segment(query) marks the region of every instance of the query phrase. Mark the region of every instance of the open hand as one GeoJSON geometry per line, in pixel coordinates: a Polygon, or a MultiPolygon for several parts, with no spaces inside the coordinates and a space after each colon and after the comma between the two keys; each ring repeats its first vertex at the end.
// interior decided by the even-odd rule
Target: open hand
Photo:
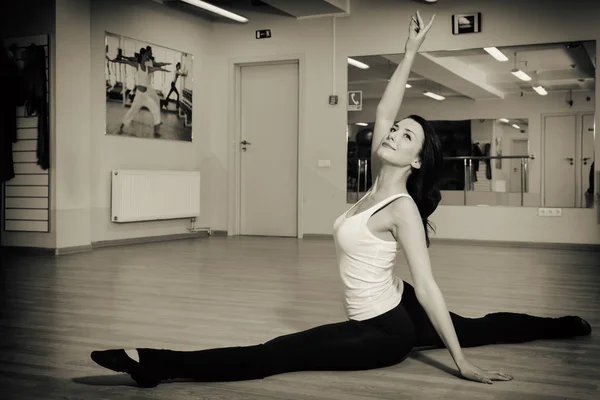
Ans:
{"type": "Polygon", "coordinates": [[[474,381],[483,383],[492,384],[492,381],[508,381],[513,379],[513,377],[502,372],[498,371],[485,371],[479,368],[464,359],[460,364],[459,367],[460,372],[463,378],[474,381]]]}
{"type": "Polygon", "coordinates": [[[420,47],[424,40],[426,35],[430,29],[432,25],[435,18],[435,13],[431,18],[426,26],[422,19],[418,10],[417,10],[416,14],[411,16],[411,21],[409,25],[409,34],[407,42],[405,51],[407,52],[411,51],[416,53],[420,47]]]}

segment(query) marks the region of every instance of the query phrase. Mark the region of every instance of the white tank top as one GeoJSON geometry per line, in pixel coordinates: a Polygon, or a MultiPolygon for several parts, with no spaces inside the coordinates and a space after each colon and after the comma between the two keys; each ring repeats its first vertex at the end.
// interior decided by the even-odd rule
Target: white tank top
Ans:
{"type": "Polygon", "coordinates": [[[401,302],[403,291],[403,281],[393,274],[397,251],[397,243],[380,239],[371,232],[367,225],[368,220],[374,213],[390,203],[400,197],[411,197],[405,193],[399,193],[385,199],[368,209],[352,216],[347,217],[348,212],[358,205],[364,198],[360,200],[352,207],[338,218],[334,224],[334,237],[340,274],[344,285],[345,308],[348,318],[355,320],[366,320],[382,314],[396,307],[401,302]]]}
{"type": "Polygon", "coordinates": [[[142,66],[138,64],[137,71],[137,85],[142,86],[149,88],[150,86],[150,75],[148,72],[148,67],[153,65],[151,61],[147,61],[145,65],[146,71],[142,70],[142,66]]]}

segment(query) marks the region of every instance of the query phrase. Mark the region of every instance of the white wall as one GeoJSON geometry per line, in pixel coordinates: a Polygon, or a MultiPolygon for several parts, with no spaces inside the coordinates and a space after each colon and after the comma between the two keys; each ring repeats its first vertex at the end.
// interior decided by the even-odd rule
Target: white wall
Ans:
{"type": "MultiPolygon", "coordinates": [[[[232,60],[278,59],[301,53],[304,60],[305,93],[300,170],[302,191],[300,223],[303,233],[331,234],[333,220],[346,209],[346,98],[347,56],[403,52],[409,15],[417,6],[416,2],[391,0],[352,0],[352,17],[337,19],[337,53],[332,55],[332,22],[330,18],[295,21],[284,16],[247,14],[252,22],[246,25],[207,22],[196,15],[185,14],[147,0],[85,0],[83,4],[74,0],[57,0],[56,11],[58,45],[55,64],[61,68],[55,82],[65,86],[56,91],[55,118],[56,123],[55,170],[56,246],[84,246],[96,241],[186,232],[187,220],[120,225],[110,224],[110,170],[118,168],[181,169],[200,169],[203,178],[202,215],[198,223],[221,231],[228,227],[228,162],[233,150],[229,144],[232,60]],[[194,54],[195,99],[194,106],[194,139],[192,143],[104,136],[104,34],[106,30],[194,54]],[[272,28],[273,39],[255,40],[254,30],[272,28]],[[327,98],[333,92],[340,95],[340,106],[330,106],[327,98]],[[331,159],[331,169],[317,169],[317,159],[331,159]],[[332,68],[333,59],[335,63],[335,83],[332,68]]],[[[489,1],[455,0],[430,6],[418,5],[426,19],[435,10],[438,18],[421,50],[426,51],[480,47],[600,39],[600,26],[596,21],[600,6],[585,0],[553,3],[551,8],[542,0],[523,2],[519,0],[489,1]],[[482,33],[456,36],[451,34],[451,14],[474,11],[483,12],[482,33]]],[[[498,208],[441,206],[433,216],[438,238],[450,238],[581,243],[600,243],[600,226],[595,223],[595,210],[564,209],[562,218],[538,218],[536,208],[498,208]]],[[[37,245],[34,235],[8,238],[9,243],[19,245],[37,245]]],[[[600,140],[596,137],[596,169],[600,170],[600,140]]]]}
{"type": "MultiPolygon", "coordinates": [[[[417,7],[416,3],[387,0],[353,0],[351,17],[337,19],[335,83],[335,90],[340,96],[340,106],[329,106],[327,100],[332,91],[332,22],[330,18],[295,21],[283,17],[248,15],[252,21],[247,25],[215,24],[213,33],[214,73],[211,91],[213,97],[211,131],[219,162],[225,166],[232,150],[228,145],[230,90],[225,86],[232,68],[232,56],[241,61],[265,57],[276,59],[301,52],[305,59],[306,91],[302,155],[300,162],[300,178],[303,189],[301,222],[304,233],[331,234],[333,220],[346,209],[346,130],[347,114],[344,105],[346,101],[347,57],[353,55],[386,54],[403,52],[409,16],[417,7]],[[254,29],[272,28],[273,39],[254,40],[254,29]],[[319,169],[316,162],[320,158],[331,159],[331,169],[319,169]]],[[[494,1],[458,0],[450,2],[441,2],[433,6],[417,5],[426,19],[435,11],[438,17],[421,50],[425,51],[568,41],[573,40],[599,40],[600,28],[596,20],[600,7],[584,0],[558,2],[551,7],[541,0],[524,3],[517,0],[494,1]],[[483,14],[482,32],[476,35],[451,35],[451,14],[479,11],[483,14]]],[[[600,243],[600,227],[594,222],[594,211],[582,209],[564,210],[563,218],[538,218],[536,208],[489,208],[441,206],[433,216],[438,238],[486,238],[492,240],[514,240],[579,243],[600,243]],[[481,220],[488,221],[486,225],[476,223],[481,220]],[[472,223],[470,229],[463,228],[472,223]]],[[[218,170],[213,174],[214,190],[211,204],[218,205],[218,199],[227,197],[227,170],[218,170]]],[[[216,229],[227,229],[227,212],[221,207],[215,207],[211,225],[216,229]]],[[[465,110],[471,107],[490,108],[469,103],[464,104],[465,110]]],[[[530,124],[530,130],[540,130],[539,126],[530,124]]],[[[541,148],[539,142],[532,145],[533,150],[541,148]]],[[[515,105],[513,116],[520,110],[515,105]]],[[[600,160],[600,151],[596,151],[596,157],[600,160]]],[[[408,104],[404,113],[411,112],[408,104]]]]}
{"type": "MultiPolygon", "coordinates": [[[[202,170],[202,187],[210,188],[211,176],[208,172],[220,168],[211,156],[208,113],[210,97],[205,95],[210,80],[208,47],[211,25],[206,19],[145,0],[56,0],[56,5],[52,2],[29,0],[20,3],[20,19],[12,15],[4,15],[2,29],[4,36],[43,33],[52,33],[55,46],[53,77],[55,91],[51,114],[53,125],[51,154],[52,166],[52,234],[31,234],[3,233],[2,244],[7,245],[57,248],[87,246],[93,242],[127,238],[187,233],[188,221],[184,220],[119,225],[110,223],[110,170],[121,168],[184,170],[202,170]],[[186,52],[194,55],[194,70],[189,72],[194,78],[194,139],[192,143],[163,140],[149,140],[105,135],[104,37],[106,31],[116,33],[186,52]]],[[[202,215],[197,222],[198,227],[206,225],[211,212],[209,190],[204,189],[201,198],[202,215]]]]}
{"type": "Polygon", "coordinates": [[[210,171],[219,167],[213,165],[210,146],[209,113],[210,96],[205,95],[210,77],[208,48],[211,24],[195,15],[183,13],[147,0],[92,0],[91,21],[91,111],[90,145],[93,151],[88,162],[91,199],[89,212],[91,223],[91,242],[138,237],[186,233],[189,221],[181,220],[126,224],[115,224],[110,222],[110,171],[114,169],[129,169],[201,170],[202,174],[201,216],[197,222],[198,226],[205,226],[212,211],[209,205],[210,171]],[[193,142],[119,137],[105,134],[105,114],[104,51],[105,35],[106,31],[192,54],[194,58],[193,70],[188,73],[194,77],[193,142]]]}
{"type": "Polygon", "coordinates": [[[91,114],[90,105],[90,0],[56,0],[56,67],[54,71],[56,92],[55,96],[56,128],[55,148],[51,155],[55,158],[56,167],[54,184],[56,193],[54,205],[56,216],[56,248],[86,245],[90,244],[91,227],[90,214],[90,156],[91,152],[90,119],[91,114]]]}

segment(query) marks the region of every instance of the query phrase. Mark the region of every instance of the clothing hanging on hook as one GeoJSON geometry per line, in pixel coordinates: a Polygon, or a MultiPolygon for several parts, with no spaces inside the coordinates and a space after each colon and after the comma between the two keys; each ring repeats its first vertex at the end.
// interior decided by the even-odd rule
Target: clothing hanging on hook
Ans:
{"type": "Polygon", "coordinates": [[[15,177],[13,154],[13,143],[17,142],[17,129],[16,110],[18,101],[17,94],[19,91],[18,85],[19,79],[19,69],[13,53],[4,47],[4,43],[0,40],[0,85],[8,95],[4,96],[5,104],[0,109],[0,182],[5,182],[10,180],[15,177]]]}
{"type": "Polygon", "coordinates": [[[44,46],[39,46],[32,44],[24,50],[24,66],[22,72],[26,84],[24,95],[27,116],[37,115],[38,119],[37,158],[37,162],[40,167],[45,170],[49,168],[50,161],[49,152],[49,109],[47,88],[46,59],[46,52],[44,46]]]}

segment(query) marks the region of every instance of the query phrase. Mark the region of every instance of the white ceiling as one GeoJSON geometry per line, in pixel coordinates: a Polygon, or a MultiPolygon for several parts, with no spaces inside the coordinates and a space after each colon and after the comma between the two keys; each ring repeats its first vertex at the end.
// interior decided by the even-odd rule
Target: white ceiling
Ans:
{"type": "MultiPolygon", "coordinates": [[[[549,92],[574,90],[593,90],[595,86],[596,47],[594,41],[505,47],[498,48],[510,59],[505,62],[499,62],[482,49],[457,50],[419,53],[415,60],[409,79],[412,88],[406,90],[405,96],[410,97],[422,96],[422,91],[429,90],[447,97],[462,97],[474,99],[500,99],[510,95],[524,93],[534,93],[532,86],[541,85],[549,92]],[[515,67],[528,73],[533,79],[528,82],[522,81],[510,73],[515,67]]],[[[388,81],[398,64],[403,59],[403,54],[351,57],[368,65],[370,69],[364,70],[348,65],[348,74],[349,90],[363,90],[363,99],[377,99],[381,97],[388,81]]]]}

